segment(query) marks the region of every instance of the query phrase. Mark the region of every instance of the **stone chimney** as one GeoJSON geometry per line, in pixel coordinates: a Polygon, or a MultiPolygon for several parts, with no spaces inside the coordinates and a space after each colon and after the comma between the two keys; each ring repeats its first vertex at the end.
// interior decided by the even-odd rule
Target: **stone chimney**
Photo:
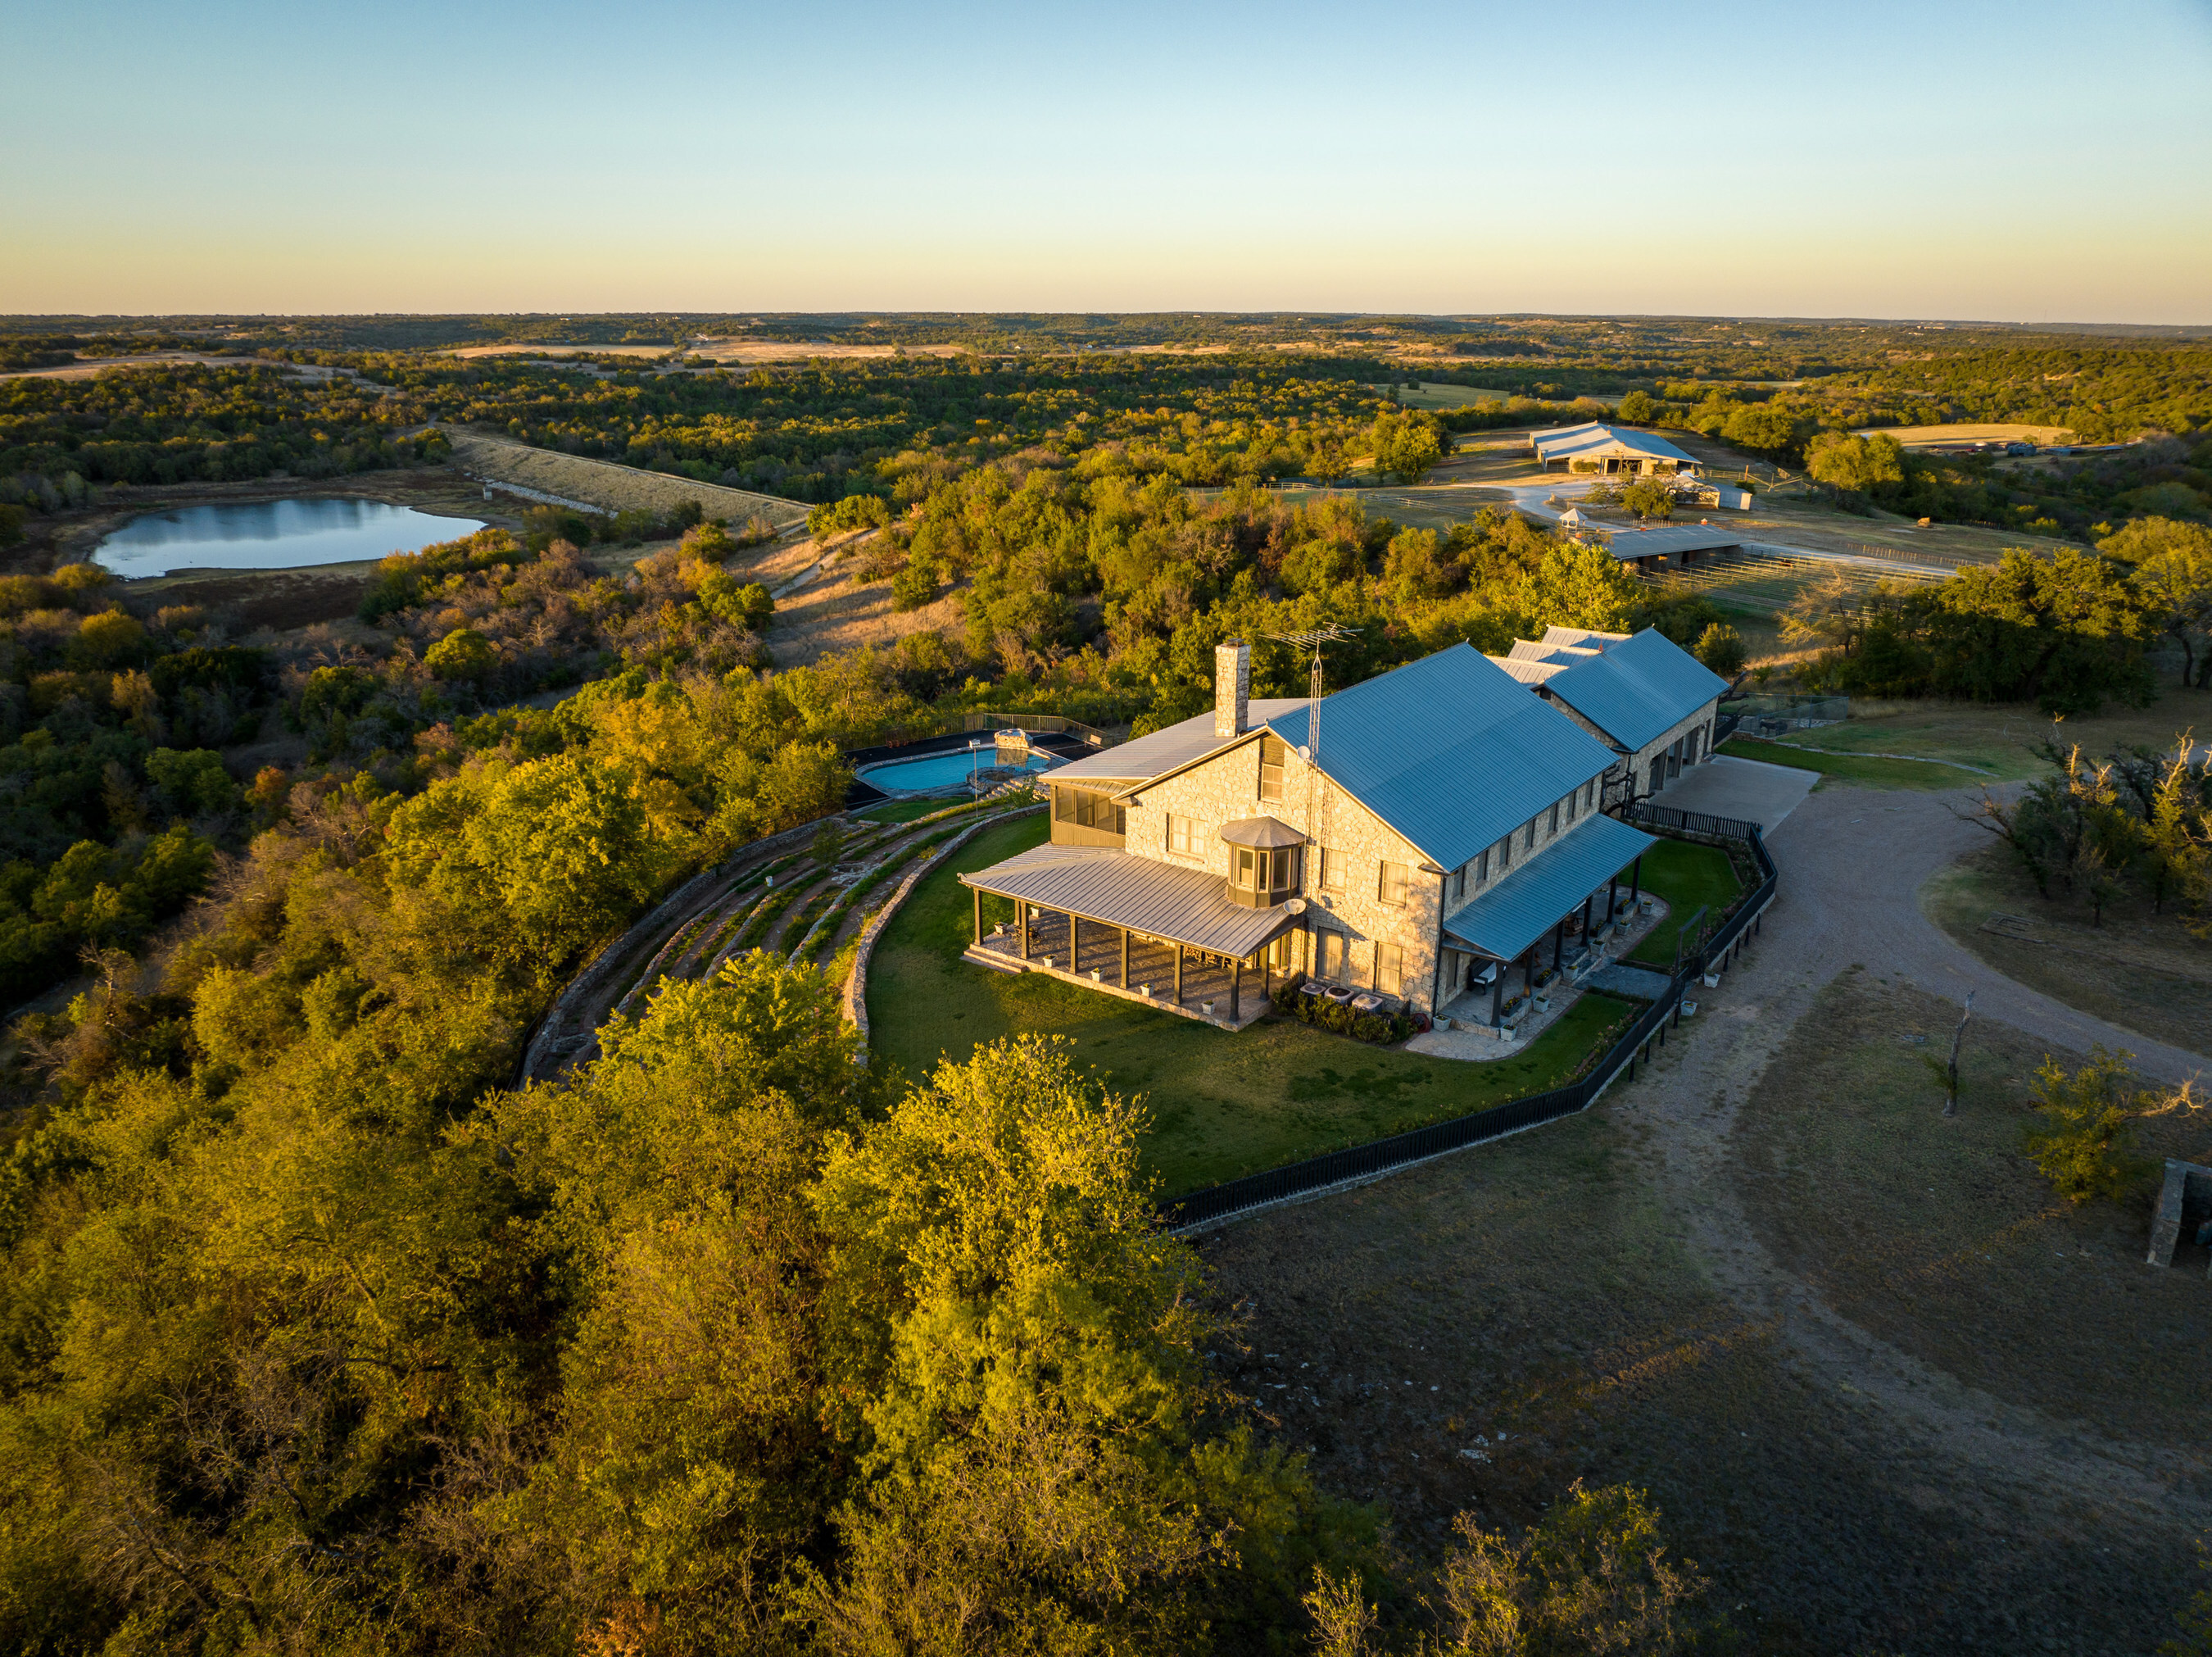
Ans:
{"type": "Polygon", "coordinates": [[[1237,736],[1248,728],[1250,672],[1250,647],[1240,639],[1220,643],[1216,649],[1214,735],[1222,741],[1237,736]]]}

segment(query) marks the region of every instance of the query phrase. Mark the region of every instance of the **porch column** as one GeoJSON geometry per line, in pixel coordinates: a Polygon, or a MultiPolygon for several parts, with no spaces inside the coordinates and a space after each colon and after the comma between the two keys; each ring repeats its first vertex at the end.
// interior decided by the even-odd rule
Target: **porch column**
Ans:
{"type": "Polygon", "coordinates": [[[1174,979],[1173,983],[1175,1003],[1179,1007],[1182,1005],[1183,1000],[1182,972],[1183,957],[1183,948],[1180,942],[1173,944],[1174,953],[1174,979]]]}
{"type": "Polygon", "coordinates": [[[1502,994],[1504,976],[1507,963],[1498,959],[1493,982],[1492,1002],[1490,1020],[1492,1028],[1499,1027],[1502,1022],[1502,994]]]}
{"type": "Polygon", "coordinates": [[[1608,925],[1613,922],[1617,906],[1617,873],[1608,880],[1608,902],[1606,916],[1608,925]]]}
{"type": "Polygon", "coordinates": [[[1234,1024],[1239,1020],[1241,1014],[1241,984],[1242,958],[1231,958],[1231,1022],[1234,1024]]]}
{"type": "Polygon", "coordinates": [[[979,947],[982,941],[981,903],[981,891],[980,887],[971,887],[974,902],[974,942],[979,947]]]}
{"type": "Polygon", "coordinates": [[[1021,959],[1026,961],[1031,957],[1031,948],[1029,909],[1026,900],[1017,899],[1017,922],[1019,936],[1021,959]]]}
{"type": "Polygon", "coordinates": [[[1632,896],[1631,900],[1632,907],[1640,899],[1640,871],[1641,859],[1640,853],[1634,862],[1632,870],[1632,896]]]}
{"type": "Polygon", "coordinates": [[[1555,925],[1554,947],[1553,970],[1557,972],[1562,966],[1565,917],[1555,925]]]}
{"type": "Polygon", "coordinates": [[[1585,948],[1589,947],[1590,913],[1595,892],[1586,896],[1582,910],[1583,930],[1585,948]]]}
{"type": "Polygon", "coordinates": [[[1121,928],[1120,973],[1120,987],[1127,990],[1129,985],[1130,936],[1128,928],[1121,928]]]}
{"type": "Polygon", "coordinates": [[[1072,911],[1067,912],[1070,937],[1070,970],[1080,975],[1080,959],[1078,917],[1072,911]]]}

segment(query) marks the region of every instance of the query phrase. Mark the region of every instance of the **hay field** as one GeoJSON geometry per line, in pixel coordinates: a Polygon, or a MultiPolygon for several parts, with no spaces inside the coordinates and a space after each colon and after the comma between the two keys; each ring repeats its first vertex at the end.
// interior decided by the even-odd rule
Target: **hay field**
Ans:
{"type": "Polygon", "coordinates": [[[1978,424],[1954,423],[1912,427],[1881,427],[1863,429],[1855,435],[1870,436],[1879,432],[1893,437],[1907,448],[1978,442],[2022,442],[2040,444],[2070,443],[2075,440],[2069,428],[2004,423],[1978,424]]]}
{"type": "MultiPolygon", "coordinates": [[[[890,344],[877,345],[820,342],[792,342],[732,338],[700,339],[691,344],[692,352],[714,358],[718,363],[777,362],[819,358],[839,359],[888,358],[899,355],[902,348],[890,344]]],[[[969,348],[961,344],[942,344],[904,347],[904,355],[948,357],[965,355],[969,348]]]]}
{"type": "Polygon", "coordinates": [[[709,515],[738,522],[757,514],[781,530],[803,523],[810,508],[805,503],[592,459],[565,454],[452,426],[441,427],[453,444],[455,462],[482,477],[615,510],[638,509],[667,512],[686,500],[697,500],[709,515]]]}
{"type": "Polygon", "coordinates": [[[647,358],[667,357],[675,348],[665,345],[609,344],[501,344],[455,348],[445,354],[462,359],[515,356],[562,357],[586,355],[647,358]]]}

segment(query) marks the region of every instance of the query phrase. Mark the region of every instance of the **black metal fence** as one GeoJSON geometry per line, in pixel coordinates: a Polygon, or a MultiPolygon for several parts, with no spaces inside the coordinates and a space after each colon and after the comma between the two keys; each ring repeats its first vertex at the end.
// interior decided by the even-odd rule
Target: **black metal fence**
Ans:
{"type": "Polygon", "coordinates": [[[1651,1003],[1583,1079],[1560,1089],[1513,1100],[1466,1117],[1431,1125],[1196,1191],[1164,1203],[1159,1213],[1163,1225],[1179,1230],[1224,1220],[1282,1201],[1382,1174],[1578,1112],[1591,1105],[1616,1078],[1628,1075],[1680,1020],[1680,1007],[1690,985],[1753,934],[1778,890],[1778,876],[1758,824],[1638,803],[1627,813],[1627,819],[1654,830],[1747,843],[1762,878],[1695,956],[1685,959],[1664,993],[1651,1003]]]}

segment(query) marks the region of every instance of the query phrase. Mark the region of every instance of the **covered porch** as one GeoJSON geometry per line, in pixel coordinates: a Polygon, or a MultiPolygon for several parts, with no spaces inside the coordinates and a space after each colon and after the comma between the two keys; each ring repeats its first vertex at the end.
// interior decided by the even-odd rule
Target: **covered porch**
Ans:
{"type": "Polygon", "coordinates": [[[1626,917],[1634,915],[1641,895],[1641,855],[1655,838],[1607,816],[1590,818],[1555,848],[1516,870],[1445,920],[1442,933],[1446,990],[1438,998],[1438,1016],[1504,1032],[1528,1015],[1530,997],[1553,977],[1575,978],[1604,963],[1603,946],[1626,917]]]}
{"type": "Polygon", "coordinates": [[[1225,1029],[1242,1029],[1266,1015],[1274,974],[1273,944],[1297,924],[1285,908],[1237,905],[1226,899],[1222,876],[1098,848],[1046,845],[962,878],[973,895],[973,938],[963,958],[1000,971],[1044,972],[1096,992],[1151,1006],[1225,1029]],[[986,919],[987,894],[1011,903],[1012,919],[986,919]]]}

